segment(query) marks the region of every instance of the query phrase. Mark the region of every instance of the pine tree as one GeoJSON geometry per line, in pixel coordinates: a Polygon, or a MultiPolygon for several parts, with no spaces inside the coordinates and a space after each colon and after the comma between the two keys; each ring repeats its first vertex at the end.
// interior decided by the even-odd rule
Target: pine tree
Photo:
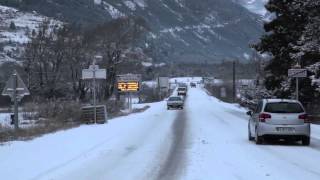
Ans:
{"type": "Polygon", "coordinates": [[[14,22],[12,20],[9,27],[10,29],[11,30],[13,31],[16,30],[16,26],[14,22]]]}
{"type": "Polygon", "coordinates": [[[298,59],[302,59],[302,61],[303,65],[308,66],[308,65],[313,64],[320,61],[320,7],[320,1],[306,0],[302,9],[301,10],[308,14],[308,15],[304,31],[303,31],[301,36],[298,42],[298,45],[293,47],[299,52],[295,54],[294,53],[293,57],[298,60],[298,59]]]}
{"type": "MultiPolygon", "coordinates": [[[[295,89],[295,81],[288,79],[287,72],[292,66],[298,62],[303,66],[306,66],[312,64],[312,60],[310,63],[310,54],[302,51],[304,45],[306,45],[304,34],[313,34],[308,37],[314,36],[314,28],[310,23],[310,18],[312,11],[318,20],[320,14],[313,11],[315,6],[310,4],[313,0],[270,0],[266,6],[267,10],[275,15],[275,17],[272,21],[265,24],[264,28],[267,33],[262,37],[260,42],[255,46],[256,50],[262,53],[270,53],[273,57],[265,70],[267,74],[265,84],[267,89],[279,98],[290,98],[295,89]]],[[[310,79],[306,78],[301,80],[301,100],[306,103],[312,101],[312,98],[315,94],[315,87],[311,84],[310,79]]],[[[315,47],[319,47],[319,42],[317,43],[313,43],[315,47]]],[[[319,29],[315,30],[319,32],[319,29]]]]}

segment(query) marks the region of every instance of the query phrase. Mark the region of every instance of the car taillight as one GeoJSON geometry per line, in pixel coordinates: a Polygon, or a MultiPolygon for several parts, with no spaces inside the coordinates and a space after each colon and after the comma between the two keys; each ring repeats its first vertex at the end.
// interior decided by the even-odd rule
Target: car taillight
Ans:
{"type": "Polygon", "coordinates": [[[261,113],[259,116],[259,121],[261,122],[265,122],[266,120],[267,119],[271,119],[271,115],[266,113],[261,113]]]}
{"type": "Polygon", "coordinates": [[[299,119],[304,120],[305,123],[310,123],[310,121],[308,117],[308,114],[301,114],[303,115],[299,115],[299,119]]]}

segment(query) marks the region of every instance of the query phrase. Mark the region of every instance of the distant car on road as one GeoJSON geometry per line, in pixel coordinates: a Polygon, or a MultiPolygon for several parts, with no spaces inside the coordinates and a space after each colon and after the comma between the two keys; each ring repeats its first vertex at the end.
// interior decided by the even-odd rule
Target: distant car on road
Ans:
{"type": "Polygon", "coordinates": [[[177,92],[178,96],[186,96],[187,94],[187,87],[178,87],[177,92]]]}
{"type": "Polygon", "coordinates": [[[310,123],[308,119],[308,116],[304,108],[300,102],[295,100],[279,99],[264,99],[259,101],[255,111],[250,111],[246,113],[250,116],[248,127],[248,136],[249,140],[255,140],[257,144],[262,144],[265,138],[274,138],[288,140],[298,141],[302,141],[302,144],[306,146],[310,144],[310,123]]]}
{"type": "Polygon", "coordinates": [[[182,97],[176,96],[172,96],[168,98],[167,103],[167,108],[168,110],[172,108],[179,109],[183,109],[184,105],[184,101],[182,97]]]}
{"type": "Polygon", "coordinates": [[[191,89],[192,88],[196,88],[196,83],[192,82],[190,84],[191,89]]]}

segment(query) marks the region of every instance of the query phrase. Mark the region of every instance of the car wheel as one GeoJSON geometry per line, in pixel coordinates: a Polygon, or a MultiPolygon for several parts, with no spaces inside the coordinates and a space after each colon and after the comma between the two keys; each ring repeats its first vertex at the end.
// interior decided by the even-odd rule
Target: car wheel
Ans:
{"type": "Polygon", "coordinates": [[[254,137],[253,137],[249,128],[248,126],[248,139],[249,141],[253,141],[254,139],[254,137]]]}
{"type": "Polygon", "coordinates": [[[263,138],[262,137],[258,135],[257,131],[256,129],[255,137],[255,141],[257,145],[261,145],[263,142],[263,138]]]}
{"type": "Polygon", "coordinates": [[[310,137],[303,137],[302,140],[302,145],[307,146],[311,145],[310,144],[310,137]]]}
{"type": "Polygon", "coordinates": [[[170,107],[168,105],[167,110],[170,110],[170,107]]]}

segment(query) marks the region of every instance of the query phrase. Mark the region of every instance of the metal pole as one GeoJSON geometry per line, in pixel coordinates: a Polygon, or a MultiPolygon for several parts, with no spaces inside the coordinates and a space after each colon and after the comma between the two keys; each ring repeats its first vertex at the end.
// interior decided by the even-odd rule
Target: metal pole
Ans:
{"type": "Polygon", "coordinates": [[[299,79],[297,76],[296,81],[296,100],[299,100],[299,79]]]}
{"type": "Polygon", "coordinates": [[[235,104],[236,98],[236,75],[235,70],[236,72],[236,68],[235,65],[236,67],[236,63],[234,60],[233,62],[233,101],[235,104]]]}
{"type": "Polygon", "coordinates": [[[129,91],[127,94],[127,102],[128,106],[127,106],[130,113],[130,102],[129,91]]]}
{"type": "Polygon", "coordinates": [[[18,111],[18,107],[17,92],[17,73],[16,71],[13,75],[13,93],[14,109],[14,122],[15,130],[18,130],[19,128],[19,124],[18,111]]]}
{"type": "Polygon", "coordinates": [[[161,96],[160,85],[160,79],[158,75],[157,83],[158,87],[157,86],[158,91],[158,95],[160,101],[161,100],[161,96]]]}
{"type": "Polygon", "coordinates": [[[93,96],[94,111],[94,121],[95,125],[97,123],[96,110],[96,74],[95,59],[93,62],[93,68],[94,66],[93,71],[93,92],[94,96],[93,94],[94,98],[93,96]]]}
{"type": "Polygon", "coordinates": [[[129,110],[131,114],[132,111],[132,96],[130,92],[129,93],[129,108],[130,106],[129,110]]]}

